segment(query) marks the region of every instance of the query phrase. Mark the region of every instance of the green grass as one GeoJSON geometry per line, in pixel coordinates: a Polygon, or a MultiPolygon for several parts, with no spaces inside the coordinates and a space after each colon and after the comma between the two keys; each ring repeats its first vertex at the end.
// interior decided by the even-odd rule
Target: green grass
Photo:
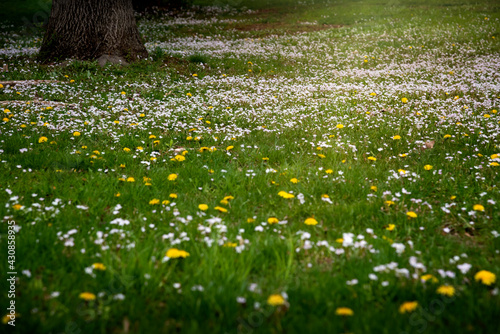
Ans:
{"type": "MultiPolygon", "coordinates": [[[[8,65],[9,72],[0,72],[0,80],[58,80],[54,83],[0,88],[0,101],[7,101],[0,125],[0,215],[5,218],[0,230],[0,248],[7,253],[8,220],[20,227],[16,235],[16,327],[4,329],[21,333],[99,332],[126,333],[216,332],[229,333],[496,333],[499,310],[498,281],[486,286],[474,277],[483,269],[499,276],[500,195],[499,190],[500,119],[499,52],[499,5],[494,1],[449,1],[440,5],[430,1],[398,1],[388,5],[373,1],[307,2],[278,1],[228,2],[234,9],[214,13],[201,7],[170,18],[160,13],[137,20],[151,58],[130,65],[98,67],[97,62],[41,65],[34,60],[43,32],[38,28],[25,35],[25,27],[3,27],[0,37],[0,65],[8,65]],[[173,247],[188,252],[189,257],[165,260],[167,251],[173,247]],[[413,300],[419,303],[413,312],[400,314],[400,305],[413,300]],[[270,306],[267,299],[274,294],[282,295],[285,305],[270,306]],[[453,297],[437,293],[441,285],[454,286],[453,297]],[[41,100],[68,104],[52,108],[36,103],[41,100]],[[353,316],[336,315],[339,307],[351,308],[353,316]],[[87,291],[97,297],[87,302],[79,295],[87,291]],[[294,198],[284,199],[278,192],[293,192],[294,198]],[[315,218],[317,225],[304,224],[307,218],[315,218]],[[456,266],[472,265],[465,274],[456,266]],[[92,269],[93,264],[104,264],[105,270],[92,269]],[[273,216],[282,223],[267,224],[273,216]]],[[[34,14],[35,1],[23,8],[12,4],[12,13],[34,14]]],[[[8,305],[6,280],[2,280],[0,305],[8,305]]],[[[1,260],[0,271],[9,272],[7,261],[1,260]]],[[[195,5],[214,4],[195,1],[195,5]]]]}

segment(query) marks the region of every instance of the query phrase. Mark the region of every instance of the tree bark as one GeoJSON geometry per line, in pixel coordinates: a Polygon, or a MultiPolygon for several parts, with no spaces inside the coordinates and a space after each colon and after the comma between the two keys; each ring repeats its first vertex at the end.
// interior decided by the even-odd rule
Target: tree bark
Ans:
{"type": "Polygon", "coordinates": [[[44,62],[57,61],[68,58],[72,58],[84,60],[91,60],[96,59],[103,55],[110,55],[124,58],[128,61],[132,61],[149,56],[142,42],[137,28],[132,5],[132,0],[53,0],[51,13],[46,31],[39,54],[39,59],[44,62]]]}

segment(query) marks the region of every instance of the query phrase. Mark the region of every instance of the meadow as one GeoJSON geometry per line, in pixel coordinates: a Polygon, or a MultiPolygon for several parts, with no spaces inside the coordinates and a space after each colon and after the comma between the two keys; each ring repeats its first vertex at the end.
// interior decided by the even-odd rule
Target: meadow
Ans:
{"type": "MultiPolygon", "coordinates": [[[[233,1],[194,1],[193,8],[180,12],[153,11],[136,18],[151,58],[124,67],[77,61],[40,64],[35,58],[44,33],[40,25],[23,25],[21,17],[31,17],[42,9],[28,4],[0,24],[0,81],[29,80],[22,83],[0,85],[1,116],[0,125],[0,239],[2,277],[16,267],[16,327],[11,327],[3,313],[2,333],[43,333],[498,333],[500,301],[497,277],[500,273],[500,5],[495,1],[374,1],[282,1],[233,1]],[[16,263],[7,262],[9,226],[15,231],[16,263]]],[[[6,316],[8,280],[1,279],[0,304],[6,316]]]]}

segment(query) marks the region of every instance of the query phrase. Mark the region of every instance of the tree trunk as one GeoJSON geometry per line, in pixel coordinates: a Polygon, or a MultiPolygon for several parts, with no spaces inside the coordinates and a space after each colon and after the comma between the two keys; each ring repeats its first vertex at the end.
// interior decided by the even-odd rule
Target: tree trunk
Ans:
{"type": "Polygon", "coordinates": [[[43,40],[39,55],[40,60],[46,62],[72,58],[84,60],[92,60],[107,55],[122,57],[129,61],[132,61],[149,56],[142,42],[137,28],[132,5],[132,0],[53,0],[51,12],[46,33],[43,40]]]}

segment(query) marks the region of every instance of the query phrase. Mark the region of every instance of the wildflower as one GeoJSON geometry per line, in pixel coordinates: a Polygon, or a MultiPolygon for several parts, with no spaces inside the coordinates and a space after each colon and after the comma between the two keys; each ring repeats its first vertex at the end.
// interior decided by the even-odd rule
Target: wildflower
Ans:
{"type": "Polygon", "coordinates": [[[104,271],[105,269],[106,271],[106,266],[102,263],[95,263],[92,265],[93,269],[104,271]]]}
{"type": "Polygon", "coordinates": [[[437,293],[443,295],[450,297],[452,297],[455,293],[455,288],[452,286],[446,285],[442,285],[437,289],[437,293]]]}
{"type": "Polygon", "coordinates": [[[154,139],[157,137],[155,135],[151,134],[149,137],[149,139],[154,139]]]}
{"type": "Polygon", "coordinates": [[[122,168],[126,168],[126,165],[124,164],[120,164],[120,166],[118,167],[122,168]]]}
{"type": "Polygon", "coordinates": [[[285,304],[285,300],[282,295],[278,294],[272,294],[274,295],[270,295],[267,300],[267,303],[272,306],[280,306],[285,304]]]}
{"type": "Polygon", "coordinates": [[[277,194],[280,196],[286,199],[294,198],[295,197],[294,195],[284,191],[281,191],[277,194]]]}
{"type": "Polygon", "coordinates": [[[166,253],[166,257],[175,259],[178,258],[185,258],[190,256],[190,253],[187,252],[183,250],[180,250],[176,248],[170,248],[166,253]]]}
{"type": "Polygon", "coordinates": [[[391,231],[393,231],[395,228],[395,224],[388,224],[388,227],[387,225],[386,230],[391,231]]]}
{"type": "Polygon", "coordinates": [[[416,213],[412,211],[408,211],[406,214],[408,217],[413,218],[417,218],[417,214],[416,213]]]}
{"type": "Polygon", "coordinates": [[[366,159],[373,161],[374,161],[378,160],[374,157],[370,156],[366,159]]]}
{"type": "Polygon", "coordinates": [[[494,273],[484,270],[482,270],[475,274],[474,279],[479,282],[479,281],[484,284],[490,286],[488,285],[492,285],[496,280],[496,276],[494,273]]]}
{"type": "Polygon", "coordinates": [[[124,150],[122,151],[129,152],[131,151],[131,149],[126,147],[122,149],[124,150]]]}
{"type": "Polygon", "coordinates": [[[48,138],[43,136],[39,138],[38,143],[40,143],[47,142],[48,140],[48,138]]]}
{"type": "Polygon", "coordinates": [[[322,159],[327,157],[323,154],[318,154],[318,157],[322,158],[322,159]]]}
{"type": "Polygon", "coordinates": [[[339,129],[345,128],[344,127],[344,125],[340,124],[338,124],[335,126],[339,129]]]}
{"type": "Polygon", "coordinates": [[[155,199],[150,200],[149,204],[152,205],[156,205],[160,203],[160,200],[155,198],[155,199]]]}
{"type": "Polygon", "coordinates": [[[426,170],[430,170],[434,167],[431,165],[425,165],[424,168],[426,170]]]}
{"type": "Polygon", "coordinates": [[[162,205],[166,205],[170,204],[170,201],[168,200],[163,200],[162,203],[162,205]]]}
{"type": "Polygon", "coordinates": [[[267,157],[263,157],[262,160],[265,161],[269,161],[269,158],[267,157]]]}
{"type": "Polygon", "coordinates": [[[403,314],[412,312],[418,307],[418,303],[417,301],[413,301],[411,302],[404,302],[399,308],[399,312],[403,314]]]}
{"type": "Polygon", "coordinates": [[[396,135],[392,137],[394,141],[395,140],[400,140],[401,138],[401,136],[400,135],[396,135]]]}
{"type": "Polygon", "coordinates": [[[96,298],[95,294],[88,292],[82,292],[81,294],[80,292],[79,298],[84,299],[82,300],[88,301],[95,300],[96,298]]]}
{"type": "Polygon", "coordinates": [[[133,177],[129,177],[125,180],[128,182],[135,182],[135,179],[133,177]]]}
{"type": "Polygon", "coordinates": [[[447,134],[442,138],[446,139],[451,137],[451,135],[447,134]]]}
{"type": "Polygon", "coordinates": [[[178,175],[176,174],[171,174],[168,176],[168,180],[171,181],[175,181],[177,179],[178,175]]]}
{"type": "Polygon", "coordinates": [[[228,210],[222,207],[218,206],[217,205],[214,209],[220,212],[226,213],[227,211],[228,213],[228,210]]]}
{"type": "Polygon", "coordinates": [[[15,204],[14,206],[13,204],[13,209],[16,210],[20,210],[22,207],[22,205],[20,204],[15,204]]]}
{"type": "Polygon", "coordinates": [[[423,280],[425,282],[429,281],[429,280],[433,283],[437,283],[438,281],[438,279],[434,276],[430,274],[425,274],[420,277],[422,281],[423,280]]]}
{"type": "Polygon", "coordinates": [[[247,223],[251,223],[255,222],[255,219],[253,218],[247,218],[247,223]]]}
{"type": "Polygon", "coordinates": [[[404,104],[408,103],[408,99],[404,97],[403,97],[401,101],[402,101],[403,105],[404,104]]]}
{"type": "Polygon", "coordinates": [[[176,193],[172,193],[168,196],[171,198],[175,198],[174,199],[178,198],[178,195],[176,193]]]}
{"type": "Polygon", "coordinates": [[[185,94],[190,97],[193,95],[190,93],[185,94]]]}
{"type": "Polygon", "coordinates": [[[186,158],[182,155],[176,155],[174,158],[175,161],[181,162],[186,160],[186,158]]]}
{"type": "Polygon", "coordinates": [[[74,133],[73,131],[73,136],[75,136],[76,137],[81,135],[81,133],[77,131],[75,131],[74,133]]]}
{"type": "Polygon", "coordinates": [[[126,93],[127,92],[123,91],[122,90],[121,95],[125,95],[126,93]]]}
{"type": "Polygon", "coordinates": [[[332,174],[333,172],[333,170],[332,169],[329,169],[325,170],[325,173],[328,174],[332,174]]]}
{"type": "Polygon", "coordinates": [[[206,204],[199,204],[198,208],[203,211],[206,211],[208,209],[208,205],[206,204]]]}
{"type": "Polygon", "coordinates": [[[396,203],[394,201],[388,200],[384,202],[386,203],[385,204],[389,206],[393,205],[396,203]]]}
{"type": "Polygon", "coordinates": [[[274,224],[279,223],[279,220],[275,217],[271,217],[267,219],[268,224],[274,224]]]}
{"type": "Polygon", "coordinates": [[[225,149],[228,151],[229,151],[235,147],[233,146],[229,146],[225,149]]]}
{"type": "Polygon", "coordinates": [[[489,157],[493,160],[494,159],[495,159],[499,158],[499,154],[494,154],[489,157]]]}
{"type": "Polygon", "coordinates": [[[230,242],[226,242],[223,246],[223,247],[227,247],[234,248],[237,246],[237,243],[230,242]]]}
{"type": "Polygon", "coordinates": [[[370,96],[374,96],[378,95],[374,92],[370,93],[370,96]]]}
{"type": "Polygon", "coordinates": [[[377,192],[378,189],[377,186],[371,186],[370,189],[375,192],[377,192]]]}
{"type": "Polygon", "coordinates": [[[480,204],[476,204],[473,206],[473,210],[476,211],[484,211],[484,206],[480,204]]]}
{"type": "Polygon", "coordinates": [[[307,225],[317,225],[318,223],[319,222],[315,219],[311,217],[309,218],[308,218],[303,222],[307,225]]]}
{"type": "Polygon", "coordinates": [[[291,180],[290,178],[290,182],[294,183],[295,184],[299,182],[300,181],[296,178],[292,178],[291,180]]]}
{"type": "Polygon", "coordinates": [[[335,312],[336,315],[343,316],[352,316],[354,313],[352,309],[345,307],[338,307],[335,312]]]}

